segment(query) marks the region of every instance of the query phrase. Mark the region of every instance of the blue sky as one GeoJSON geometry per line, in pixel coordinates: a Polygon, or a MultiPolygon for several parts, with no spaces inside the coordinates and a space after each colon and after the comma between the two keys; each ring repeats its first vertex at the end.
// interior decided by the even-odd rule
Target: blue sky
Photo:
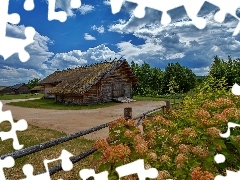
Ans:
{"type": "Polygon", "coordinates": [[[199,15],[207,19],[207,26],[202,31],[196,28],[186,14],[185,9],[182,7],[169,11],[172,21],[168,26],[163,26],[160,22],[162,12],[147,8],[145,17],[141,19],[136,18],[133,14],[136,4],[125,2],[120,12],[116,14],[112,14],[110,4],[108,0],[82,0],[80,9],[70,9],[70,0],[57,0],[56,7],[68,13],[67,21],[63,23],[56,20],[48,21],[47,15],[48,11],[48,6],[46,0],[35,0],[35,8],[31,11],[27,11],[23,9],[24,0],[10,0],[9,9],[9,13],[18,13],[21,17],[21,22],[17,25],[7,24],[7,35],[13,37],[25,38],[24,33],[25,27],[30,26],[34,27],[36,31],[33,44],[29,45],[26,49],[31,56],[29,61],[22,63],[16,54],[5,60],[0,56],[0,86],[9,85],[25,82],[36,77],[42,79],[58,69],[64,69],[102,61],[121,57],[126,58],[128,62],[134,61],[140,64],[145,61],[153,67],[158,67],[163,69],[168,63],[177,62],[192,69],[196,75],[206,75],[215,55],[225,60],[229,54],[234,58],[240,57],[240,35],[232,36],[236,26],[237,26],[238,20],[230,15],[226,17],[224,23],[219,23],[214,20],[214,14],[219,8],[206,2],[199,13],[199,15]]]}

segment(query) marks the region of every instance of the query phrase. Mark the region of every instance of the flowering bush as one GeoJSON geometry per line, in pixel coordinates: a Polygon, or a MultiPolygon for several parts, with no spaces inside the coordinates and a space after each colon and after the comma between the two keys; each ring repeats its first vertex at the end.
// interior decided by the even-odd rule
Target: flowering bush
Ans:
{"type": "MultiPolygon", "coordinates": [[[[217,87],[212,87],[206,84],[201,88],[197,89],[197,93],[191,97],[187,96],[184,100],[182,110],[170,110],[170,112],[161,116],[156,116],[152,119],[144,119],[142,123],[144,133],[137,127],[134,120],[126,120],[122,118],[110,125],[109,138],[106,140],[97,140],[93,146],[99,150],[94,157],[99,160],[95,168],[97,172],[109,170],[109,179],[118,179],[118,175],[115,171],[116,167],[132,162],[138,159],[144,159],[147,168],[156,168],[159,172],[158,179],[174,179],[213,180],[216,175],[220,174],[225,175],[226,169],[234,171],[238,171],[240,167],[240,132],[238,127],[231,130],[231,136],[225,139],[220,137],[220,133],[226,133],[228,122],[240,123],[240,97],[232,95],[230,92],[223,88],[220,88],[225,81],[220,81],[217,87]],[[214,156],[220,153],[227,157],[224,163],[217,164],[214,160],[214,156]]],[[[125,178],[132,179],[137,179],[136,174],[125,178]]],[[[210,82],[215,80],[210,78],[210,82]]]]}

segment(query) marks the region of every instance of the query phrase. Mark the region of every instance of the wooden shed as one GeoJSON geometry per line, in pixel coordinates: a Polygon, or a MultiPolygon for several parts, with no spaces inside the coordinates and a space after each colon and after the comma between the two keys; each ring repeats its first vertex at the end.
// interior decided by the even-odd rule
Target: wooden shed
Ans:
{"type": "Polygon", "coordinates": [[[88,66],[65,70],[61,71],[57,71],[47,77],[37,84],[44,86],[44,98],[54,98],[58,102],[70,103],[82,105],[95,104],[107,102],[111,102],[115,98],[121,97],[125,97],[132,98],[132,85],[138,83],[137,79],[126,60],[119,60],[117,61],[107,62],[95,64],[88,66]]]}
{"type": "Polygon", "coordinates": [[[6,94],[15,94],[15,92],[12,88],[11,90],[11,87],[0,87],[0,94],[3,94],[1,95],[6,94]]]}
{"type": "Polygon", "coordinates": [[[35,86],[35,87],[31,89],[31,93],[44,93],[44,86],[35,86]]]}
{"type": "Polygon", "coordinates": [[[11,88],[14,92],[15,90],[15,94],[26,94],[30,93],[30,88],[24,83],[19,83],[21,84],[17,84],[13,86],[11,86],[11,88]]]}

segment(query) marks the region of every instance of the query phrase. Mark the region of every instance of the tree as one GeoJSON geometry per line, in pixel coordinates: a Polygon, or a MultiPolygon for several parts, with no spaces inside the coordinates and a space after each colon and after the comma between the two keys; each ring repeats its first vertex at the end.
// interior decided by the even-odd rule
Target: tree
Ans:
{"type": "Polygon", "coordinates": [[[140,66],[132,61],[131,64],[131,66],[132,70],[137,77],[139,81],[139,84],[133,86],[133,95],[148,96],[158,96],[158,95],[162,94],[161,88],[162,86],[162,81],[163,73],[161,69],[157,68],[151,68],[150,65],[145,62],[140,66]]]}
{"type": "Polygon", "coordinates": [[[175,93],[185,93],[194,88],[196,85],[197,79],[196,81],[196,76],[191,70],[187,68],[182,66],[177,62],[178,63],[169,63],[165,69],[163,77],[163,81],[162,88],[164,94],[170,93],[169,86],[170,82],[174,82],[174,86],[178,87],[179,88],[175,89],[175,93]]]}
{"type": "Polygon", "coordinates": [[[221,59],[217,56],[215,56],[213,60],[213,62],[210,68],[209,75],[210,77],[210,75],[215,78],[218,79],[220,79],[224,77],[226,78],[227,85],[225,86],[231,86],[235,84],[236,83],[240,84],[240,77],[239,73],[240,65],[240,59],[238,58],[234,60],[230,57],[232,56],[228,56],[228,60],[224,61],[226,60],[221,59]]]}
{"type": "Polygon", "coordinates": [[[38,83],[41,79],[39,78],[35,78],[30,80],[29,79],[27,86],[28,84],[29,88],[34,88],[38,83]]]}

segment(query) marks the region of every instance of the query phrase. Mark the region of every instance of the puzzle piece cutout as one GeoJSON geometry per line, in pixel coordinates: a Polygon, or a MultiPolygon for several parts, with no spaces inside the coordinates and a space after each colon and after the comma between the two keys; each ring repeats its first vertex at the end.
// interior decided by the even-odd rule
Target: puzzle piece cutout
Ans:
{"type": "MultiPolygon", "coordinates": [[[[32,27],[26,27],[24,33],[26,37],[25,39],[21,39],[17,38],[9,37],[6,36],[7,23],[16,24],[20,23],[20,18],[19,14],[15,13],[11,14],[8,14],[9,0],[1,0],[0,3],[0,55],[2,55],[5,61],[7,59],[14,54],[18,53],[19,60],[23,62],[29,61],[30,57],[29,53],[25,50],[26,47],[34,42],[34,36],[36,32],[34,28],[32,27]]],[[[67,12],[63,11],[56,12],[55,9],[56,0],[48,0],[48,20],[50,21],[56,19],[54,20],[58,20],[61,22],[65,22],[67,18],[67,12]]],[[[33,10],[35,6],[34,4],[34,0],[25,0],[24,3],[24,9],[28,11],[29,11],[33,10]]],[[[71,0],[69,5],[73,8],[79,8],[81,5],[81,0],[71,0]]]]}
{"type": "MultiPolygon", "coordinates": [[[[240,179],[240,171],[235,172],[227,170],[226,171],[226,176],[218,175],[216,176],[214,180],[229,180],[240,179]]],[[[228,138],[230,135],[230,128],[240,127],[240,124],[232,123],[233,122],[228,122],[228,128],[226,133],[222,134],[219,135],[224,138],[228,138]]],[[[225,161],[225,156],[221,154],[216,154],[214,158],[216,163],[224,163],[225,161]]],[[[240,87],[236,82],[232,87],[232,89],[231,90],[234,95],[240,95],[240,87]]],[[[219,21],[222,21],[223,19],[223,15],[221,14],[220,15],[218,14],[219,17],[217,17],[219,21]]],[[[223,12],[218,12],[221,13],[222,13],[223,12]]],[[[227,4],[226,5],[227,7],[227,4]]]]}
{"type": "Polygon", "coordinates": [[[70,159],[73,155],[69,152],[63,149],[61,154],[58,158],[49,160],[45,159],[44,162],[44,166],[46,170],[46,172],[41,174],[35,175],[33,175],[33,166],[30,164],[25,164],[22,169],[24,174],[25,174],[26,178],[20,180],[51,180],[50,175],[48,167],[48,164],[55,161],[61,160],[62,169],[65,171],[69,171],[73,168],[73,164],[70,159]]]}
{"type": "MultiPolygon", "coordinates": [[[[48,20],[51,21],[55,19],[55,20],[59,20],[61,22],[65,22],[67,18],[67,13],[64,11],[62,11],[56,12],[55,9],[56,0],[48,0],[48,20]]],[[[71,8],[79,8],[81,5],[81,0],[71,0],[70,4],[71,8]]]]}
{"type": "MultiPolygon", "coordinates": [[[[57,12],[55,11],[56,7],[56,0],[48,0],[48,20],[50,21],[55,20],[59,20],[61,22],[65,22],[67,19],[67,13],[64,11],[59,11],[57,12]]],[[[28,11],[33,10],[34,8],[34,0],[25,0],[24,5],[24,9],[28,11]]],[[[75,9],[80,7],[81,5],[81,0],[70,0],[70,6],[71,8],[75,8],[75,9]]]]}
{"type": "MultiPolygon", "coordinates": [[[[240,18],[236,15],[236,11],[239,6],[240,8],[240,0],[232,0],[228,1],[222,0],[197,0],[199,1],[183,0],[174,1],[164,0],[158,2],[157,4],[155,0],[147,0],[149,1],[143,0],[110,0],[113,15],[119,12],[124,2],[126,1],[137,4],[137,6],[134,12],[134,15],[138,18],[143,18],[145,15],[145,9],[146,7],[154,9],[162,12],[161,23],[163,25],[167,25],[171,22],[171,18],[168,14],[167,12],[178,7],[184,6],[188,16],[193,22],[197,28],[201,29],[205,28],[206,24],[206,20],[202,17],[198,17],[198,14],[202,7],[205,2],[208,2],[220,8],[220,11],[219,11],[215,14],[214,19],[218,22],[223,22],[227,13],[233,16],[240,21],[240,18]]],[[[240,24],[239,22],[233,34],[233,36],[235,36],[239,33],[240,29],[240,24]]]]}
{"type": "MultiPolygon", "coordinates": [[[[55,20],[59,20],[61,22],[65,22],[67,19],[67,13],[64,11],[59,11],[57,12],[55,11],[56,7],[56,0],[48,0],[48,20],[50,21],[55,20]]],[[[25,0],[24,6],[25,10],[30,10],[34,9],[34,0],[25,0]]],[[[81,0],[70,0],[70,6],[71,8],[75,8],[75,9],[80,7],[81,5],[81,0]]]]}
{"type": "Polygon", "coordinates": [[[235,123],[229,122],[228,123],[228,128],[226,133],[222,134],[219,135],[223,138],[228,138],[230,135],[230,128],[240,127],[240,125],[235,123]]]}
{"type": "Polygon", "coordinates": [[[235,95],[240,95],[240,86],[236,83],[235,83],[232,88],[232,93],[235,95]]]}
{"type": "Polygon", "coordinates": [[[1,136],[2,141],[13,138],[13,148],[16,150],[22,149],[23,145],[20,145],[18,139],[16,132],[17,131],[23,131],[27,129],[28,125],[26,121],[27,120],[22,119],[16,122],[13,121],[12,114],[10,110],[4,112],[2,111],[2,107],[3,105],[1,101],[0,102],[0,123],[4,121],[9,121],[7,122],[11,123],[11,130],[9,132],[5,132],[1,131],[0,134],[0,138],[1,136]]]}
{"type": "Polygon", "coordinates": [[[6,31],[7,23],[18,24],[20,21],[20,17],[17,13],[9,14],[8,13],[9,0],[1,0],[0,3],[0,51],[0,55],[2,55],[4,59],[5,60],[15,53],[18,53],[19,58],[22,62],[26,62],[30,57],[29,53],[25,52],[25,47],[29,45],[34,42],[33,38],[35,34],[35,29],[32,27],[26,27],[24,33],[26,37],[26,39],[22,39],[9,37],[6,36],[6,31]]]}
{"type": "Polygon", "coordinates": [[[0,179],[2,180],[6,180],[6,178],[4,174],[3,168],[10,168],[14,166],[15,165],[15,161],[14,161],[13,157],[9,156],[5,158],[3,159],[4,160],[0,159],[0,179]]]}
{"type": "Polygon", "coordinates": [[[94,170],[92,169],[82,169],[79,173],[80,177],[84,180],[86,180],[91,177],[95,178],[93,179],[96,180],[108,180],[108,171],[106,171],[96,174],[94,170]]]}
{"type": "Polygon", "coordinates": [[[240,179],[240,171],[235,172],[227,170],[226,171],[226,176],[217,175],[214,180],[236,180],[240,179]]]}
{"type": "Polygon", "coordinates": [[[24,5],[24,9],[28,11],[30,11],[34,9],[35,5],[34,4],[34,0],[25,0],[24,5]]]}
{"type": "Polygon", "coordinates": [[[142,159],[140,159],[133,162],[116,168],[117,173],[118,171],[119,177],[119,178],[130,175],[135,174],[137,174],[139,179],[140,180],[145,180],[147,178],[157,178],[158,174],[158,172],[156,168],[145,169],[144,164],[144,160],[142,159]]]}
{"type": "MultiPolygon", "coordinates": [[[[240,179],[240,171],[235,172],[233,171],[226,170],[226,176],[218,175],[213,179],[216,180],[233,180],[240,179]]],[[[224,163],[225,161],[225,156],[221,154],[216,154],[218,155],[215,155],[214,159],[216,163],[224,163]]]]}

